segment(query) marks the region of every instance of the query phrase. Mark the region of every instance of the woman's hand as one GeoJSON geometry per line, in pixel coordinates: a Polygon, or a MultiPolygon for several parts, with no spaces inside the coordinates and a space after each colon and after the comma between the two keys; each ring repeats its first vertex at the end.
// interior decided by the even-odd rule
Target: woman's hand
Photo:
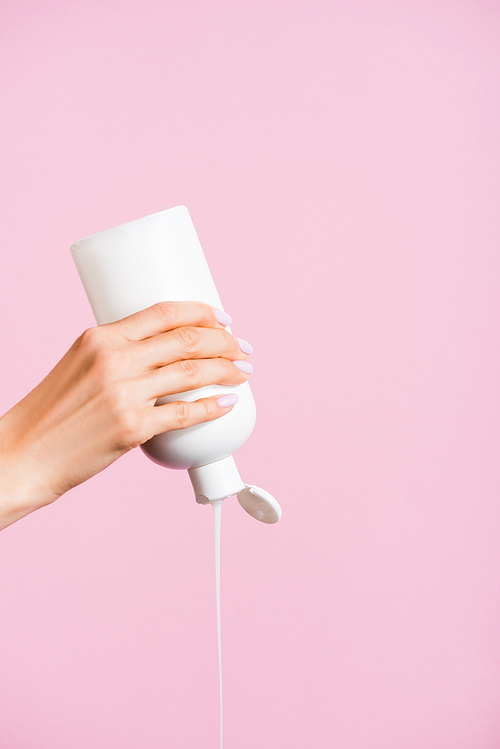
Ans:
{"type": "MultiPolygon", "coordinates": [[[[214,384],[235,386],[247,381],[251,369],[237,339],[224,329],[231,318],[206,304],[197,302],[163,302],[116,322],[88,329],[79,337],[61,360],[40,384],[0,419],[0,529],[34,510],[50,503],[72,488],[104,469],[123,454],[161,432],[182,428],[221,417],[233,407],[215,396],[188,403],[179,401],[155,407],[159,397],[214,384]]],[[[251,346],[240,341],[246,352],[251,353],[251,346]]]]}

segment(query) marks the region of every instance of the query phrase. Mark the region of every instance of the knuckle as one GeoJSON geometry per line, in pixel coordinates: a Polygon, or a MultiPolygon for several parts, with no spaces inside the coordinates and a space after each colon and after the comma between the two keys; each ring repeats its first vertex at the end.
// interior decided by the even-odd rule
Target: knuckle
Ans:
{"type": "Polygon", "coordinates": [[[159,318],[162,324],[165,324],[169,327],[174,326],[179,317],[179,311],[177,306],[174,302],[166,301],[161,301],[152,306],[155,313],[159,318]]]}
{"type": "Polygon", "coordinates": [[[142,420],[138,411],[132,410],[124,410],[121,414],[118,424],[119,434],[119,441],[122,447],[129,448],[135,447],[142,443],[143,439],[142,420]]]}
{"type": "Polygon", "coordinates": [[[77,344],[84,355],[91,359],[95,358],[95,355],[101,353],[105,348],[105,333],[100,326],[87,328],[77,340],[77,344]]]}
{"type": "Polygon", "coordinates": [[[183,351],[189,353],[193,353],[198,350],[200,338],[198,333],[195,328],[187,326],[176,328],[176,335],[183,351]]]}
{"type": "Polygon", "coordinates": [[[178,424],[182,427],[186,426],[189,421],[189,411],[188,404],[183,401],[177,401],[172,405],[174,405],[175,419],[178,424]]]}
{"type": "Polygon", "coordinates": [[[106,326],[99,326],[87,329],[76,342],[80,353],[83,358],[82,371],[89,370],[98,382],[105,385],[114,382],[123,370],[124,363],[124,356],[123,351],[112,346],[107,331],[103,328],[106,326]]]}
{"type": "Polygon", "coordinates": [[[116,383],[108,389],[107,398],[108,406],[115,426],[118,444],[122,447],[131,448],[140,444],[142,440],[143,420],[141,413],[134,405],[131,396],[130,390],[125,383],[116,383]]]}
{"type": "Polygon", "coordinates": [[[131,444],[135,442],[137,438],[139,425],[137,415],[133,410],[125,410],[120,413],[120,418],[118,423],[121,437],[126,444],[131,444]]]}
{"type": "Polygon", "coordinates": [[[178,366],[181,371],[182,379],[191,385],[198,385],[200,381],[200,372],[199,365],[192,360],[182,360],[178,362],[178,366]]]}
{"type": "Polygon", "coordinates": [[[114,383],[119,379],[123,370],[123,358],[120,351],[114,350],[107,350],[103,348],[94,354],[93,363],[93,370],[95,375],[101,383],[105,385],[114,383]]]}
{"type": "Polygon", "coordinates": [[[203,403],[207,420],[211,420],[215,418],[218,414],[218,409],[217,405],[215,401],[211,399],[203,399],[203,403]]]}

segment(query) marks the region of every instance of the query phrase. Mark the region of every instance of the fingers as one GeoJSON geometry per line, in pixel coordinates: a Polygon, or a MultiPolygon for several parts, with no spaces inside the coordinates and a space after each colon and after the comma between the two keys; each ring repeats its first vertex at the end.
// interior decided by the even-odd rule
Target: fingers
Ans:
{"type": "Polygon", "coordinates": [[[149,400],[155,400],[160,397],[195,389],[214,384],[229,386],[237,386],[248,380],[253,368],[249,362],[240,360],[235,362],[222,358],[196,360],[194,359],[177,361],[167,366],[152,370],[144,379],[144,399],[149,400]]]}
{"type": "Polygon", "coordinates": [[[136,365],[145,370],[165,366],[181,360],[196,359],[223,358],[231,360],[245,359],[246,355],[240,347],[239,341],[223,328],[219,329],[189,326],[184,326],[139,342],[134,344],[134,358],[136,365]]]}
{"type": "Polygon", "coordinates": [[[157,434],[167,431],[182,429],[219,418],[231,411],[238,399],[237,395],[233,393],[228,393],[191,402],[177,401],[149,409],[148,415],[149,419],[148,428],[150,434],[157,434]]]}
{"type": "Polygon", "coordinates": [[[222,329],[232,321],[228,314],[205,303],[196,301],[187,301],[179,302],[165,301],[156,304],[113,323],[107,324],[129,341],[140,341],[183,326],[208,327],[222,329]]]}

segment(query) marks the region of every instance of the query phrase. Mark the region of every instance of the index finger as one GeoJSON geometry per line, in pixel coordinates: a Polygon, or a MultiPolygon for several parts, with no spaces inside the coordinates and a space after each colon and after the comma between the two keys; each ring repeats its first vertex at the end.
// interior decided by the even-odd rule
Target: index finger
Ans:
{"type": "Polygon", "coordinates": [[[162,301],[142,310],[110,324],[119,333],[129,341],[139,341],[184,326],[209,327],[222,329],[231,323],[231,319],[228,314],[206,303],[197,301],[162,301]]]}

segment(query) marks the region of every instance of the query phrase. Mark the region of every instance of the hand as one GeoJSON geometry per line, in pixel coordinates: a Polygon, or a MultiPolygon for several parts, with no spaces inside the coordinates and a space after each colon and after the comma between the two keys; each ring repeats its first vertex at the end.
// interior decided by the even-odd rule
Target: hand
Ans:
{"type": "Polygon", "coordinates": [[[216,396],[188,403],[180,401],[154,406],[159,397],[214,384],[236,386],[246,381],[249,375],[232,362],[247,359],[236,339],[215,318],[215,308],[201,302],[162,302],[119,321],[86,330],[44,380],[19,403],[0,419],[0,529],[38,508],[50,503],[72,488],[104,469],[122,455],[159,433],[219,418],[232,409],[219,404],[216,396]]]}

